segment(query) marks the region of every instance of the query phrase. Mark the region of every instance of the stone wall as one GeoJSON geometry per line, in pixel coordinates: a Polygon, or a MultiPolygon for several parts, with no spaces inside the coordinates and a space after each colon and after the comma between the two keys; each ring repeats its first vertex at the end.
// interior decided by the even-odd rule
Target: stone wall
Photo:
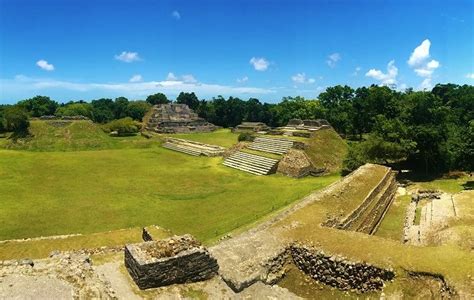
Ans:
{"type": "Polygon", "coordinates": [[[201,132],[210,132],[216,130],[216,126],[199,117],[194,111],[190,109],[187,105],[183,104],[169,103],[171,104],[160,104],[152,107],[152,111],[145,127],[145,129],[154,131],[158,133],[178,133],[201,132]]]}
{"type": "Polygon", "coordinates": [[[140,289],[152,288],[179,283],[194,282],[209,279],[216,275],[218,270],[217,261],[210,255],[208,251],[197,242],[194,238],[189,235],[185,235],[180,237],[175,236],[171,238],[159,241],[150,241],[142,243],[129,245],[125,246],[125,265],[133,279],[140,289]]]}
{"type": "Polygon", "coordinates": [[[277,171],[283,174],[291,177],[300,178],[309,175],[313,168],[311,162],[307,156],[304,152],[300,150],[290,149],[279,162],[277,171]]]}
{"type": "Polygon", "coordinates": [[[302,271],[316,280],[323,283],[342,290],[349,290],[362,292],[366,292],[383,289],[384,281],[393,279],[395,275],[393,270],[380,268],[366,263],[349,261],[343,257],[327,255],[322,251],[314,249],[301,245],[292,245],[290,249],[293,260],[296,266],[302,271]]]}

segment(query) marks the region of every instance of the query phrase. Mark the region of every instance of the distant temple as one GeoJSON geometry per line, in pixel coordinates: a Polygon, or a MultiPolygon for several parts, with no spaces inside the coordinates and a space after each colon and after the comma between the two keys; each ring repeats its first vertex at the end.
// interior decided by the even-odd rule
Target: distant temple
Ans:
{"type": "Polygon", "coordinates": [[[153,131],[159,133],[178,133],[201,132],[210,132],[216,130],[216,126],[206,121],[205,119],[198,117],[198,115],[185,104],[169,103],[171,104],[161,104],[153,106],[151,115],[148,120],[146,127],[147,130],[153,131]]]}
{"type": "Polygon", "coordinates": [[[244,122],[234,128],[234,132],[258,132],[267,131],[270,129],[265,123],[259,122],[244,122]]]}

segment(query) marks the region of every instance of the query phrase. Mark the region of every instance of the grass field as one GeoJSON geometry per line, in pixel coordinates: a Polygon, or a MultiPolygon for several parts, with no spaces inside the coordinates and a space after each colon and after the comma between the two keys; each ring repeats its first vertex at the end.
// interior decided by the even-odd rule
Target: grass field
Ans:
{"type": "Polygon", "coordinates": [[[393,239],[399,241],[402,239],[403,233],[403,228],[407,206],[408,206],[411,200],[411,195],[403,195],[395,198],[392,204],[387,212],[376,233],[374,234],[377,236],[393,239]]]}
{"type": "Polygon", "coordinates": [[[164,136],[168,136],[177,138],[186,139],[199,142],[204,143],[222,146],[227,148],[230,147],[238,142],[238,134],[231,133],[230,129],[220,129],[210,133],[196,133],[182,134],[162,135],[164,136]]]}
{"type": "Polygon", "coordinates": [[[126,229],[86,235],[78,235],[61,238],[28,240],[18,240],[0,242],[0,260],[5,260],[26,257],[34,259],[47,257],[53,251],[57,250],[61,251],[76,250],[85,248],[88,249],[97,248],[105,246],[115,246],[130,243],[141,242],[141,228],[133,228],[131,229],[126,229]]]}
{"type": "Polygon", "coordinates": [[[259,177],[222,166],[220,158],[193,157],[161,148],[155,148],[65,152],[0,151],[0,193],[3,207],[0,211],[0,240],[74,233],[90,233],[155,224],[171,230],[176,234],[191,233],[201,240],[208,241],[238,227],[254,222],[263,216],[279,209],[315,190],[327,185],[336,180],[339,176],[330,176],[317,178],[293,179],[278,175],[259,177]]]}

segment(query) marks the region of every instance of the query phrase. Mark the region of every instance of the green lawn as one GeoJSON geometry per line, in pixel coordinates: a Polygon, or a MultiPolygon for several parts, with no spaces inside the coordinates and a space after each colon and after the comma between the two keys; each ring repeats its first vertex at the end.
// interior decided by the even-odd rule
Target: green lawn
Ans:
{"type": "Polygon", "coordinates": [[[168,136],[176,138],[186,139],[203,143],[218,145],[226,148],[230,147],[238,142],[238,134],[230,132],[230,129],[220,129],[210,133],[196,133],[182,134],[178,134],[162,135],[164,136],[168,136]]]}
{"type": "Polygon", "coordinates": [[[190,233],[203,241],[209,241],[240,226],[246,225],[303,197],[312,191],[327,185],[340,177],[330,176],[315,178],[293,179],[280,175],[256,176],[222,166],[220,158],[193,157],[158,147],[154,148],[64,152],[43,152],[0,150],[0,191],[2,206],[0,213],[0,240],[74,233],[90,233],[155,224],[171,230],[177,234],[190,233]]]}
{"type": "Polygon", "coordinates": [[[402,239],[403,233],[403,228],[406,212],[407,207],[411,201],[411,195],[405,195],[403,196],[399,196],[395,198],[378,229],[375,235],[381,237],[390,238],[399,241],[402,239]]]}
{"type": "Polygon", "coordinates": [[[417,181],[416,186],[422,189],[435,189],[443,191],[449,193],[453,193],[453,194],[461,191],[465,189],[464,186],[468,182],[468,178],[469,177],[465,176],[457,179],[437,179],[430,181],[422,182],[418,182],[417,181]]]}

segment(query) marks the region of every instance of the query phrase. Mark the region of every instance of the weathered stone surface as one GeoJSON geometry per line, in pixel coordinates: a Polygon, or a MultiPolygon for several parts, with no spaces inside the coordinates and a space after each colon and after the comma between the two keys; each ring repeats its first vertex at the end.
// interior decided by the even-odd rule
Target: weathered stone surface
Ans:
{"type": "Polygon", "coordinates": [[[233,130],[233,132],[258,132],[267,131],[271,128],[264,123],[260,122],[244,122],[239,125],[236,126],[233,130]]]}
{"type": "Polygon", "coordinates": [[[279,162],[277,172],[278,172],[291,177],[300,178],[309,175],[313,168],[312,164],[305,152],[300,150],[290,149],[283,157],[279,162]]]}
{"type": "Polygon", "coordinates": [[[176,236],[168,239],[157,241],[151,241],[137,244],[127,245],[125,248],[125,265],[133,279],[140,289],[144,289],[179,283],[194,282],[208,279],[213,277],[217,273],[218,269],[217,261],[211,256],[207,250],[203,247],[190,235],[185,235],[180,237],[176,236]]]}
{"type": "Polygon", "coordinates": [[[357,262],[351,262],[342,257],[328,255],[320,251],[301,245],[294,244],[289,248],[294,262],[298,268],[318,281],[342,290],[357,290],[361,292],[366,292],[374,290],[380,290],[384,285],[383,281],[393,279],[395,275],[392,270],[387,270],[364,263],[357,262]]]}
{"type": "Polygon", "coordinates": [[[171,104],[161,104],[153,106],[151,115],[147,122],[146,129],[161,133],[177,133],[200,132],[209,132],[218,128],[216,126],[199,117],[187,105],[183,104],[169,103],[171,104]]]}

